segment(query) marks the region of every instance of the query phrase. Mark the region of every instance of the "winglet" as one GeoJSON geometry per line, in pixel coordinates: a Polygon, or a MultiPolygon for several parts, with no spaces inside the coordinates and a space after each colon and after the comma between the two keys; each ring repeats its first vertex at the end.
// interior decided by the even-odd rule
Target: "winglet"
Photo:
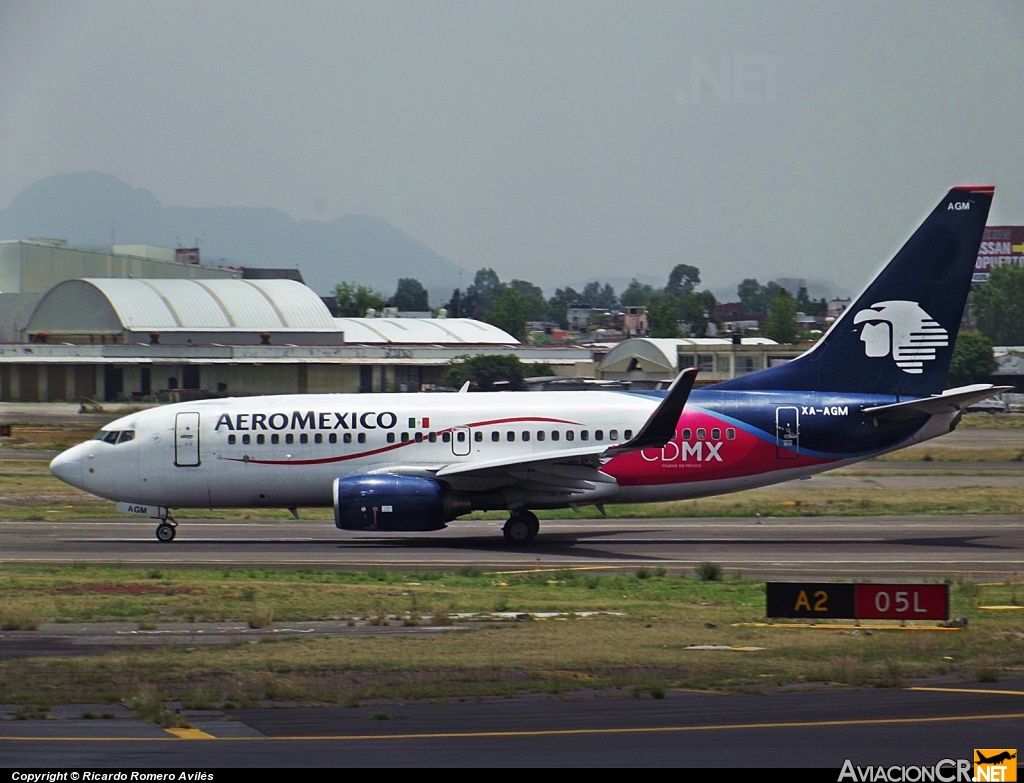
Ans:
{"type": "Polygon", "coordinates": [[[608,450],[617,453],[652,448],[660,448],[674,438],[678,422],[694,384],[698,372],[697,368],[689,368],[682,371],[673,382],[669,388],[667,395],[632,439],[608,450]]]}

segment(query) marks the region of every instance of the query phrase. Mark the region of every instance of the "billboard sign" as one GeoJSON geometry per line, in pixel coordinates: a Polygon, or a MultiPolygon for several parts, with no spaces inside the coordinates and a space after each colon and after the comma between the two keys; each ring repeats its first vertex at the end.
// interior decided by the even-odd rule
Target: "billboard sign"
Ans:
{"type": "Polygon", "coordinates": [[[989,273],[992,268],[1006,264],[1019,264],[1024,263],[1024,226],[987,226],[984,232],[974,271],[973,282],[987,282],[989,273]]]}

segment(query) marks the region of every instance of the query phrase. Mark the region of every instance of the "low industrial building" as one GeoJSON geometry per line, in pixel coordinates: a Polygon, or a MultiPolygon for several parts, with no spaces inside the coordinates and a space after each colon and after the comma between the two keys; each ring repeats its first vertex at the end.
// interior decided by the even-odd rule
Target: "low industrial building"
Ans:
{"type": "Polygon", "coordinates": [[[526,364],[549,364],[558,376],[592,378],[594,367],[589,349],[574,347],[536,347],[523,345],[496,326],[469,319],[334,318],[320,298],[308,287],[291,280],[179,280],[95,278],[60,282],[42,297],[24,329],[25,343],[0,345],[0,401],[125,400],[177,400],[219,395],[332,392],[417,391],[442,384],[443,371],[458,357],[483,354],[515,355],[526,364]]]}
{"type": "Polygon", "coordinates": [[[604,380],[629,382],[637,388],[673,380],[681,369],[696,367],[699,371],[697,385],[714,383],[787,362],[803,353],[808,346],[783,345],[766,338],[636,338],[624,341],[606,353],[597,368],[597,378],[604,380]]]}
{"type": "Polygon", "coordinates": [[[56,284],[73,278],[113,278],[234,279],[243,277],[243,270],[198,265],[198,251],[194,248],[184,249],[164,248],[142,245],[116,245],[110,250],[73,248],[63,239],[31,239],[22,240],[0,241],[0,342],[18,342],[29,317],[42,295],[56,284]]]}

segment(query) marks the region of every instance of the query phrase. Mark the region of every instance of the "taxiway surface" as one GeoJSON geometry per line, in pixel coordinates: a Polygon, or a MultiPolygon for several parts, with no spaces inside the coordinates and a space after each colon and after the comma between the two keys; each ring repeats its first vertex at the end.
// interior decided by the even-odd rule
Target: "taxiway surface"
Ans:
{"type": "Polygon", "coordinates": [[[1024,683],[1001,683],[991,686],[946,684],[925,688],[842,690],[746,695],[669,691],[664,699],[602,698],[602,693],[580,698],[545,697],[473,702],[381,704],[356,708],[256,709],[184,714],[195,729],[176,735],[137,720],[33,720],[0,722],[0,750],[7,764],[41,768],[144,767],[202,769],[214,766],[581,766],[827,767],[838,770],[847,757],[856,765],[931,765],[943,759],[972,759],[974,748],[1017,748],[1024,711],[1024,683]]]}

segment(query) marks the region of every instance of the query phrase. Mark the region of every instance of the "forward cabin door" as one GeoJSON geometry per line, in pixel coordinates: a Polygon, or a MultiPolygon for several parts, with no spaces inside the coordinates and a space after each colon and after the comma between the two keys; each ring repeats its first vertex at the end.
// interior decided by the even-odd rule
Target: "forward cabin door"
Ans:
{"type": "Polygon", "coordinates": [[[191,467],[200,465],[200,414],[196,412],[177,413],[175,420],[175,465],[179,467],[191,467]]]}
{"type": "Polygon", "coordinates": [[[776,412],[777,459],[796,459],[799,455],[799,408],[791,406],[777,407],[776,412]]]}

